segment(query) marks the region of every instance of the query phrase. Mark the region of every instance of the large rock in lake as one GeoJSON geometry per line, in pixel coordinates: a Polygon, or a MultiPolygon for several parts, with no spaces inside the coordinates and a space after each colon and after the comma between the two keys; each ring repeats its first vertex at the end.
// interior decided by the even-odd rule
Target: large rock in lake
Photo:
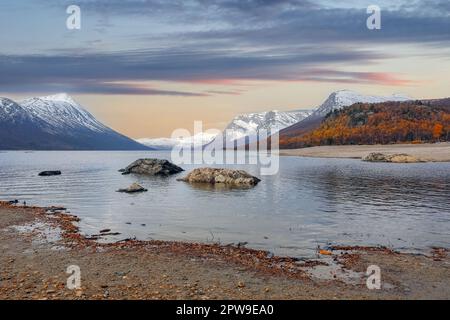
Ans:
{"type": "Polygon", "coordinates": [[[192,183],[199,183],[220,184],[224,184],[236,186],[253,186],[259,183],[261,180],[253,176],[242,170],[235,170],[215,168],[198,168],[189,173],[186,177],[177,180],[192,183]]]}
{"type": "Polygon", "coordinates": [[[409,163],[426,162],[423,160],[407,154],[391,154],[391,155],[380,153],[370,153],[370,154],[362,158],[363,161],[372,162],[379,162],[400,163],[409,163]]]}
{"type": "Polygon", "coordinates": [[[134,162],[128,166],[124,169],[120,170],[124,175],[132,173],[139,174],[154,175],[167,176],[178,173],[184,171],[183,169],[168,161],[169,160],[153,159],[139,159],[134,162]]]}

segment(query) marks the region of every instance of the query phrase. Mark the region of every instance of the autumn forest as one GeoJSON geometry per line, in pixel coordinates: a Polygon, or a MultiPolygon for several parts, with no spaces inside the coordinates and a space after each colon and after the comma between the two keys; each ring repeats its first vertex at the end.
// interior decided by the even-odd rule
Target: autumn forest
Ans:
{"type": "Polygon", "coordinates": [[[349,107],[329,113],[318,127],[302,135],[291,137],[282,137],[279,144],[287,148],[295,148],[324,145],[374,144],[411,143],[450,141],[450,102],[439,100],[423,101],[397,102],[390,102],[375,104],[355,104],[349,107]]]}

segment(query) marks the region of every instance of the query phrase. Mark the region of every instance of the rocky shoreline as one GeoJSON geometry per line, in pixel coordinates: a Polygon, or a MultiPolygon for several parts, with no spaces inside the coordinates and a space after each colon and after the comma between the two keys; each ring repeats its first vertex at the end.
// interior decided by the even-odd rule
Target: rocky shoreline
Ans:
{"type": "Polygon", "coordinates": [[[328,146],[311,147],[299,149],[284,149],[279,151],[280,155],[285,156],[316,157],[314,158],[339,158],[362,159],[368,156],[372,153],[381,153],[388,157],[395,155],[404,155],[398,158],[398,163],[405,162],[450,162],[450,142],[443,142],[431,144],[430,143],[418,144],[402,144],[380,145],[350,145],[328,146]]]}
{"type": "Polygon", "coordinates": [[[243,246],[162,241],[142,241],[127,239],[113,243],[99,243],[80,234],[77,224],[79,218],[73,215],[46,208],[20,206],[0,201],[0,240],[3,245],[0,249],[0,298],[5,299],[387,299],[410,299],[433,298],[449,299],[450,295],[450,262],[447,249],[433,249],[429,256],[401,254],[386,248],[344,247],[332,247],[318,251],[318,259],[308,260],[275,256],[265,251],[249,249],[243,246]],[[369,290],[366,286],[366,267],[372,264],[378,264],[382,271],[383,286],[381,290],[369,290]],[[69,290],[66,285],[67,277],[66,270],[69,265],[78,265],[81,270],[81,289],[69,290]]]}

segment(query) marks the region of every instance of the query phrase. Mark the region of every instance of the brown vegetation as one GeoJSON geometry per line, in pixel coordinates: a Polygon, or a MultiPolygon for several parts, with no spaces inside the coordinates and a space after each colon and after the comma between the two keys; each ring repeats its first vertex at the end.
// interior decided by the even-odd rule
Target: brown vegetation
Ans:
{"type": "Polygon", "coordinates": [[[449,141],[450,137],[450,106],[446,104],[436,104],[431,101],[417,101],[413,102],[390,102],[375,104],[355,104],[341,110],[337,110],[327,115],[319,127],[299,136],[285,137],[280,137],[280,146],[287,148],[294,148],[327,145],[385,144],[400,143],[415,143],[449,141]]]}

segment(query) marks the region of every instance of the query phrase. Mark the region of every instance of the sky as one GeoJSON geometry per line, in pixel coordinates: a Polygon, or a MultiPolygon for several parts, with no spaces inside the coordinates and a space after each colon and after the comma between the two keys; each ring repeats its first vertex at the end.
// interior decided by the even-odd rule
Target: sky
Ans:
{"type": "Polygon", "coordinates": [[[133,138],[170,136],[174,129],[181,128],[192,130],[194,121],[202,120],[205,128],[223,129],[234,116],[241,113],[274,110],[308,109],[320,105],[333,90],[349,89],[368,94],[388,95],[400,92],[414,98],[438,98],[450,96],[450,0],[351,1],[311,0],[30,0],[2,0],[0,6],[0,95],[19,100],[28,97],[67,92],[104,123],[133,138]],[[368,5],[378,5],[381,10],[381,30],[369,30],[366,25],[368,5]],[[65,11],[70,4],[81,8],[81,29],[67,29],[66,22],[70,15],[65,11]]]}

